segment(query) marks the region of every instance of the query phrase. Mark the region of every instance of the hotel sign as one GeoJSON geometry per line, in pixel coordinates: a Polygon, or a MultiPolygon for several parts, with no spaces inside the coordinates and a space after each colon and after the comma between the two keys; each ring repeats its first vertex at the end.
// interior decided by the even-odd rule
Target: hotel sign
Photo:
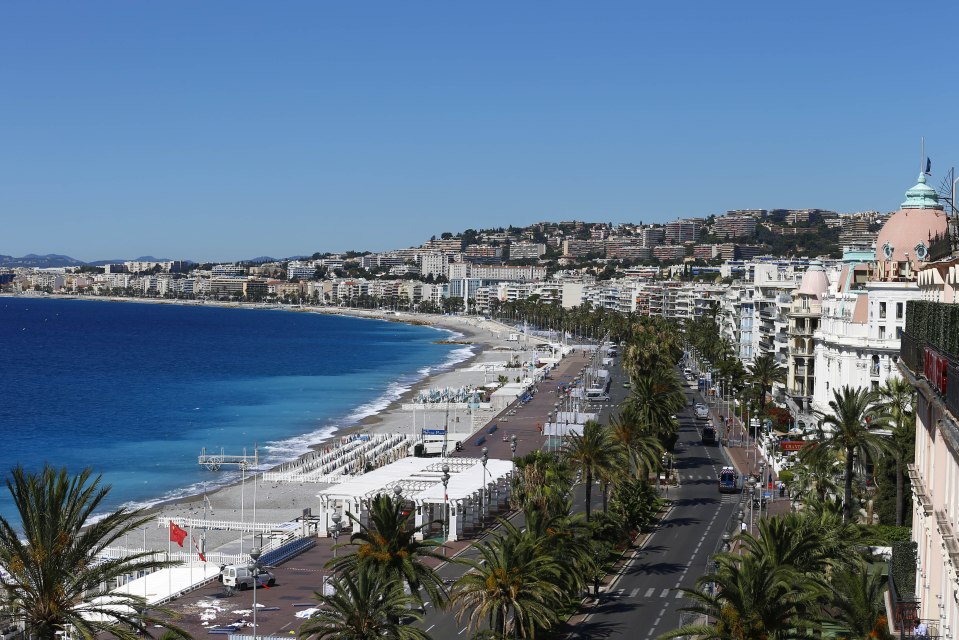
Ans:
{"type": "Polygon", "coordinates": [[[780,447],[782,451],[786,451],[793,452],[801,450],[808,443],[804,441],[780,441],[780,447]]]}

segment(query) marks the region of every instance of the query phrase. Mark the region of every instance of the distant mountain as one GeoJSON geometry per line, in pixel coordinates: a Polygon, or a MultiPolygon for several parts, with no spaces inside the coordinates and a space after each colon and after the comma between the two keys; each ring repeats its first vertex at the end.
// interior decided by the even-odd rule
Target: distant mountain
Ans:
{"type": "Polygon", "coordinates": [[[238,263],[242,263],[259,264],[271,262],[275,262],[279,261],[275,258],[267,256],[262,256],[254,258],[237,261],[238,263]]]}
{"type": "Polygon", "coordinates": [[[28,254],[19,258],[5,255],[0,255],[0,267],[11,268],[24,267],[47,268],[58,267],[81,266],[85,264],[84,262],[65,255],[51,254],[44,255],[28,254]]]}
{"type": "Polygon", "coordinates": [[[135,258],[125,258],[102,260],[98,260],[86,263],[93,266],[101,266],[109,264],[121,264],[128,261],[149,262],[167,262],[173,260],[169,258],[158,258],[151,256],[143,256],[135,258]]]}

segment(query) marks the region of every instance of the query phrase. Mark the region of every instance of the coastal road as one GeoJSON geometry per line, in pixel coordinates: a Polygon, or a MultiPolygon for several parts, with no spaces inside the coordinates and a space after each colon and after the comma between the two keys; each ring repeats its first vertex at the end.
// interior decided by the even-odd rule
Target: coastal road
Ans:
{"type": "Polygon", "coordinates": [[[717,484],[718,471],[724,465],[718,446],[702,446],[697,422],[688,406],[680,416],[680,436],[676,448],[675,464],[679,474],[680,486],[671,488],[668,495],[673,501],[671,508],[656,530],[641,548],[634,551],[621,573],[610,585],[605,596],[579,624],[569,630],[569,638],[584,639],[600,639],[627,638],[641,640],[650,639],[679,626],[680,608],[685,603],[678,588],[691,587],[706,570],[709,558],[721,541],[721,537],[739,504],[740,494],[719,494],[717,484]]]}

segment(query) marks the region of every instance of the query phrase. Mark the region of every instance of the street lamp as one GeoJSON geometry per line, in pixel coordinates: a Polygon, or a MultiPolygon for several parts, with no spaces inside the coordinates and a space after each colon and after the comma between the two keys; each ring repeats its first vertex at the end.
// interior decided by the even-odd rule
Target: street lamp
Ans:
{"type": "Polygon", "coordinates": [[[442,467],[443,474],[441,478],[444,489],[444,516],[443,520],[444,524],[444,530],[443,534],[444,540],[444,556],[446,552],[446,545],[448,541],[449,512],[448,505],[448,485],[450,477],[448,465],[444,464],[442,467]]]}
{"type": "Polygon", "coordinates": [[[258,561],[261,556],[261,550],[259,547],[255,547],[250,551],[249,555],[252,561],[253,585],[253,634],[254,640],[257,638],[257,606],[256,597],[257,592],[258,582],[257,576],[258,572],[258,561]]]}
{"type": "Polygon", "coordinates": [[[485,525],[485,513],[488,501],[486,497],[487,483],[487,473],[488,451],[488,447],[483,447],[481,460],[483,467],[483,484],[481,492],[481,522],[484,527],[485,525]]]}
{"type": "Polygon", "coordinates": [[[334,513],[331,518],[333,525],[331,532],[334,541],[333,552],[333,559],[335,560],[337,556],[337,543],[340,533],[340,529],[342,517],[339,513],[334,513]]]}
{"type": "MultiPolygon", "coordinates": [[[[544,429],[544,433],[549,429],[550,425],[554,424],[554,412],[550,411],[548,414],[548,420],[544,429]]],[[[553,435],[547,435],[548,449],[552,451],[553,445],[553,435]]]]}

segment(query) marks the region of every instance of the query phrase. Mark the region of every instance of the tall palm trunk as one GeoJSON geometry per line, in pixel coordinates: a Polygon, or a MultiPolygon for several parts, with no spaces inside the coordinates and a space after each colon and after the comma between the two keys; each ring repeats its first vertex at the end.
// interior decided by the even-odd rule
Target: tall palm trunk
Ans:
{"type": "Polygon", "coordinates": [[[846,447],[844,487],[844,496],[843,511],[844,519],[850,522],[852,515],[852,492],[853,476],[852,472],[853,468],[853,456],[854,452],[852,447],[846,447]]]}
{"type": "Polygon", "coordinates": [[[604,514],[608,513],[608,498],[609,482],[607,481],[603,483],[603,512],[604,514]]]}
{"type": "Polygon", "coordinates": [[[586,486],[585,490],[586,510],[586,519],[588,523],[590,521],[591,511],[591,506],[592,478],[592,474],[590,470],[587,470],[586,475],[586,486]]]}

